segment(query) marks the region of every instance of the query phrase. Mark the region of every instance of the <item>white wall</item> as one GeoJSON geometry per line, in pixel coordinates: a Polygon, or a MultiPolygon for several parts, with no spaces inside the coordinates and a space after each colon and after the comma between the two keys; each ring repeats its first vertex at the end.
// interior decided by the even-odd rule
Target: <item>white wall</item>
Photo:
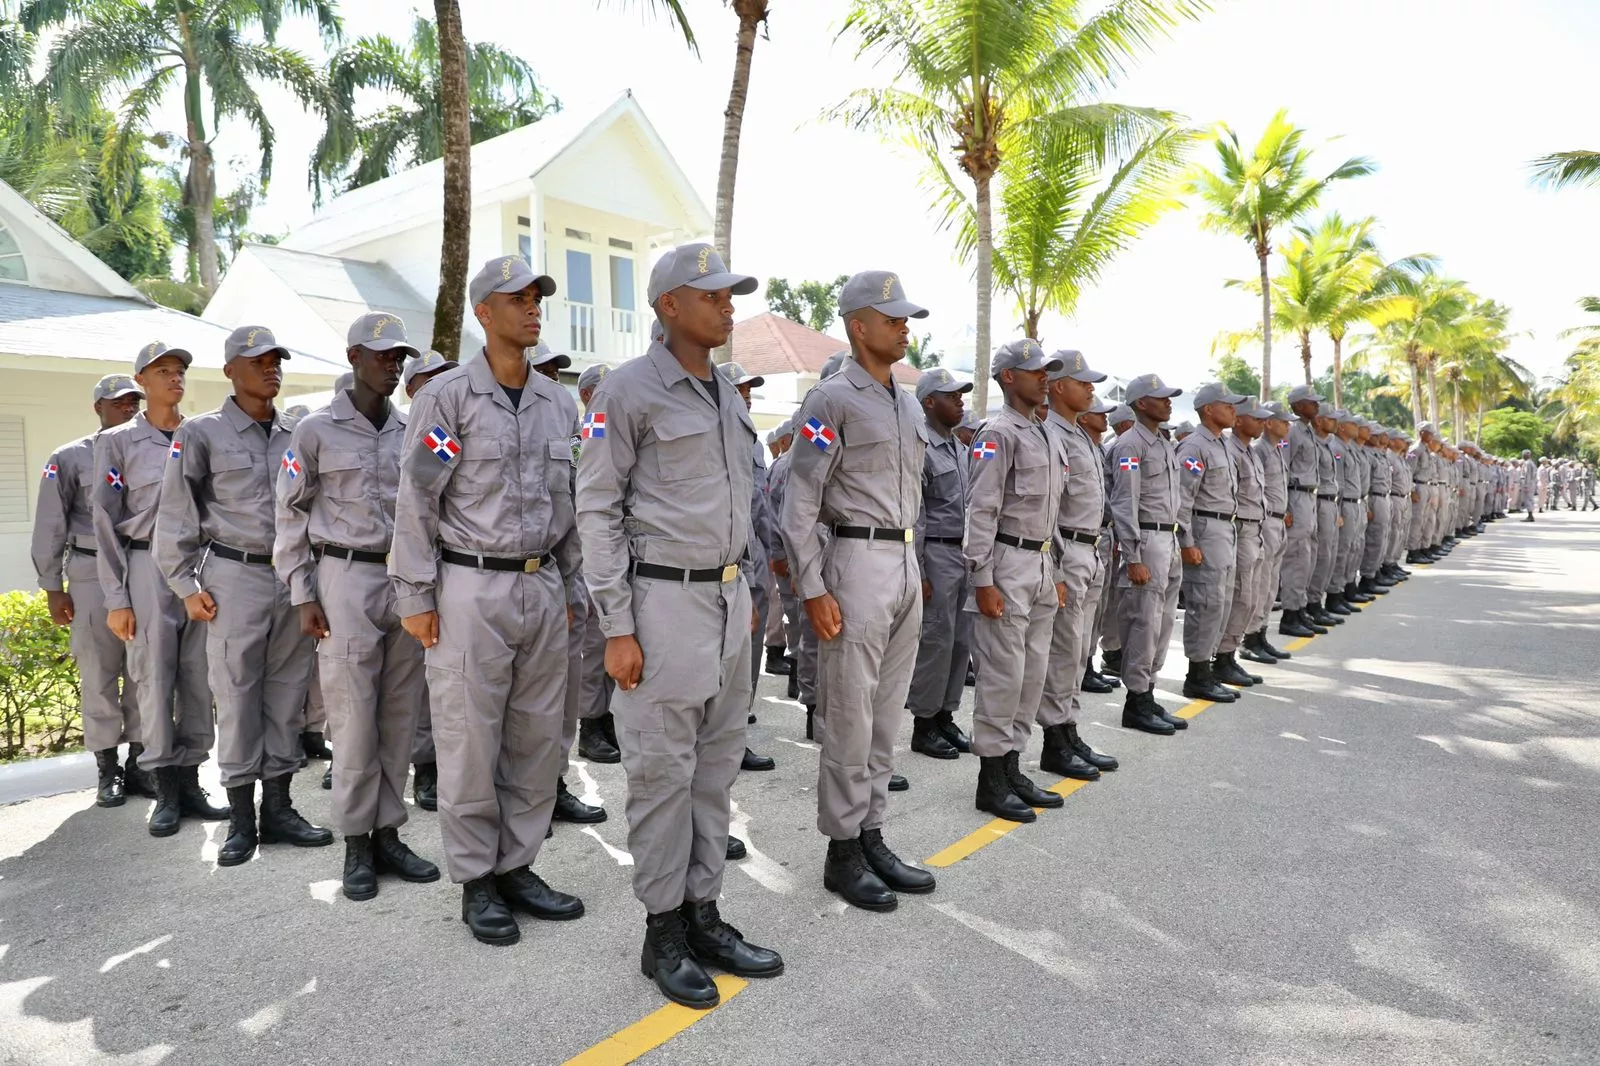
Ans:
{"type": "Polygon", "coordinates": [[[231,330],[242,325],[264,325],[271,329],[278,341],[288,347],[336,361],[344,356],[345,339],[317,314],[275,274],[246,248],[236,257],[201,317],[231,330]]]}

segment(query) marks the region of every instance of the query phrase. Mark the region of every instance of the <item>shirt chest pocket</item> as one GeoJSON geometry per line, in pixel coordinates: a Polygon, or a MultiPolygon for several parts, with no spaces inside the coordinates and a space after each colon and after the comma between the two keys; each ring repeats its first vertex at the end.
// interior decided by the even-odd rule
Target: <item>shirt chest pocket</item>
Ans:
{"type": "Polygon", "coordinates": [[[935,499],[948,500],[956,498],[961,492],[956,458],[941,450],[930,450],[928,458],[928,484],[927,495],[935,499]]]}
{"type": "Polygon", "coordinates": [[[572,491],[574,444],[570,438],[549,439],[546,451],[548,456],[547,477],[550,492],[570,495],[572,491]]]}
{"type": "Polygon", "coordinates": [[[505,449],[499,440],[481,439],[462,441],[462,451],[459,459],[460,465],[454,478],[464,492],[474,495],[483,494],[504,477],[502,462],[505,449]]]}
{"type": "Polygon", "coordinates": [[[1042,455],[1019,455],[1013,468],[1012,485],[1014,494],[1018,496],[1045,496],[1050,488],[1050,458],[1042,455]]]}
{"type": "Polygon", "coordinates": [[[212,454],[210,460],[212,491],[218,500],[270,499],[272,494],[265,484],[265,477],[261,462],[254,456],[245,452],[220,452],[212,454]]]}
{"type": "Polygon", "coordinates": [[[322,490],[330,499],[355,500],[364,498],[366,494],[367,475],[364,456],[357,452],[328,452],[319,456],[318,474],[322,490]]]}
{"type": "Polygon", "coordinates": [[[163,443],[159,451],[150,449],[153,454],[131,457],[124,478],[130,511],[143,513],[148,505],[152,504],[158,495],[168,459],[168,447],[163,443]]]}
{"type": "Polygon", "coordinates": [[[892,427],[867,421],[847,425],[844,435],[844,448],[840,462],[843,469],[851,471],[879,471],[891,468],[895,465],[897,442],[892,427]]]}
{"type": "Polygon", "coordinates": [[[667,483],[707,477],[717,473],[722,460],[721,444],[709,411],[706,418],[690,414],[679,414],[660,418],[653,427],[656,440],[654,451],[658,478],[667,483]]]}

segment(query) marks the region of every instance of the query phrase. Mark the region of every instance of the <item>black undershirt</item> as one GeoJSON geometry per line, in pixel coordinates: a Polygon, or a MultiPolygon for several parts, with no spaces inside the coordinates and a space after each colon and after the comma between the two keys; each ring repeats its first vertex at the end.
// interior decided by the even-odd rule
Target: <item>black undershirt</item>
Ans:
{"type": "Polygon", "coordinates": [[[694,378],[695,382],[701,386],[714,406],[719,404],[719,392],[717,378],[717,374],[714,370],[712,376],[708,379],[694,378]]]}
{"type": "Polygon", "coordinates": [[[510,402],[514,410],[520,409],[520,401],[525,387],[518,387],[514,388],[507,385],[501,385],[502,389],[510,402]]]}

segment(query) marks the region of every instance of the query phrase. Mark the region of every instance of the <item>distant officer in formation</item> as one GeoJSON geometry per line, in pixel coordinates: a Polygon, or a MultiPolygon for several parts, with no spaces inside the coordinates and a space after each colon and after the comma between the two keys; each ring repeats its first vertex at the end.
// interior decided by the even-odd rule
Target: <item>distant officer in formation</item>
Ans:
{"type": "MultiPolygon", "coordinates": [[[[1177,517],[1185,605],[1183,643],[1189,666],[1182,693],[1189,698],[1231,703],[1238,696],[1219,684],[1212,667],[1233,601],[1237,555],[1234,525],[1239,476],[1221,433],[1234,427],[1237,406],[1247,398],[1230,392],[1215,382],[1201,387],[1194,401],[1201,428],[1185,436],[1178,447],[1180,498],[1177,517]]],[[[1229,682],[1247,686],[1252,683],[1237,667],[1229,682]]]]}

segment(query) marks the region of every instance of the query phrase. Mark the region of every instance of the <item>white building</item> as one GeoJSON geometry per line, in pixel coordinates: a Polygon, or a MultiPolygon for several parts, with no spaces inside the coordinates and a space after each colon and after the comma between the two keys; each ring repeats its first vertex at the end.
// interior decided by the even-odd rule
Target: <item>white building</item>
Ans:
{"type": "MultiPolygon", "coordinates": [[[[645,283],[656,251],[710,232],[711,216],[630,92],[597,111],[567,111],[472,147],[472,208],[469,271],[497,256],[517,251],[540,272],[554,276],[559,289],[546,305],[544,342],[573,358],[575,371],[595,361],[615,364],[643,352],[650,338],[645,283]]],[[[331,355],[344,348],[345,327],[367,309],[398,313],[420,346],[431,346],[432,313],[438,286],[442,228],[442,161],[433,161],[339,196],[276,247],[252,246],[241,252],[204,313],[206,319],[225,323],[257,319],[271,325],[285,342],[331,355]]],[[[469,307],[463,324],[462,357],[475,354],[483,342],[469,307]]]]}
{"type": "MultiPolygon", "coordinates": [[[[0,182],[0,591],[37,588],[28,551],[39,480],[47,458],[59,445],[92,432],[99,426],[92,407],[92,387],[105,374],[130,372],[139,347],[156,340],[191,351],[196,359],[189,373],[185,410],[193,414],[213,409],[232,391],[222,372],[222,343],[235,322],[226,327],[155,305],[32,206],[12,188],[0,182]]],[[[345,367],[297,351],[285,368],[284,400],[301,393],[327,389],[345,367]]]]}

